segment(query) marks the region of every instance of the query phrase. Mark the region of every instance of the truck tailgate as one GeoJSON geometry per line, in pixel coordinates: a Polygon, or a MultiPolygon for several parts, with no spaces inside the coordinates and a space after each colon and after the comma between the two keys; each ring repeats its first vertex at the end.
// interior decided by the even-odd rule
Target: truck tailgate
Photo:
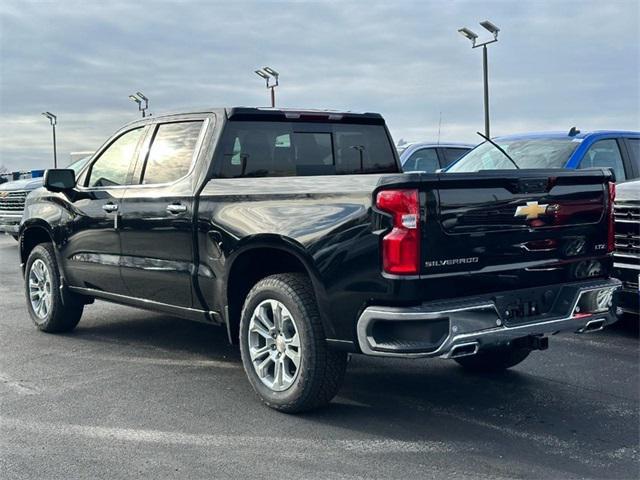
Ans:
{"type": "MultiPolygon", "coordinates": [[[[607,255],[609,194],[610,172],[603,170],[505,170],[470,173],[451,173],[439,174],[437,182],[437,195],[424,194],[425,210],[422,216],[421,273],[428,276],[458,274],[462,272],[496,272],[514,270],[537,272],[543,284],[545,273],[561,269],[561,264],[573,264],[572,278],[596,277],[602,274],[600,262],[595,259],[607,255]]],[[[427,183],[433,185],[432,176],[427,183]]]]}

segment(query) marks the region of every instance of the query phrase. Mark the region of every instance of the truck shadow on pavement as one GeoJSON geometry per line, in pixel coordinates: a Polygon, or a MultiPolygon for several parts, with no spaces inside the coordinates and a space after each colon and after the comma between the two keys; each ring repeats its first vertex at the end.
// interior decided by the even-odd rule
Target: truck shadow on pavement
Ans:
{"type": "MultiPolygon", "coordinates": [[[[372,436],[390,441],[407,442],[408,452],[425,444],[447,449],[458,449],[466,455],[489,458],[498,452],[506,457],[530,464],[532,469],[544,457],[547,468],[580,476],[626,476],[638,459],[637,436],[638,414],[637,399],[620,396],[588,381],[576,382],[562,378],[562,368],[570,368],[555,358],[564,356],[562,349],[574,348],[574,344],[556,346],[556,357],[547,357],[544,353],[534,352],[521,366],[501,374],[489,375],[468,375],[452,361],[383,359],[353,356],[341,392],[327,408],[296,416],[287,416],[263,407],[257,398],[246,408],[255,408],[258,415],[292,424],[303,423],[310,431],[335,427],[351,436],[372,436]]],[[[77,330],[65,336],[94,346],[104,353],[106,344],[113,344],[113,350],[146,357],[171,358],[203,358],[211,361],[228,363],[237,368],[239,386],[224,394],[237,397],[230,402],[246,402],[252,390],[243,378],[238,347],[229,345],[225,329],[128,308],[99,303],[88,309],[77,330]]],[[[610,335],[626,337],[637,335],[624,326],[619,326],[610,335]]],[[[209,371],[212,379],[220,373],[214,368],[209,371]]]]}

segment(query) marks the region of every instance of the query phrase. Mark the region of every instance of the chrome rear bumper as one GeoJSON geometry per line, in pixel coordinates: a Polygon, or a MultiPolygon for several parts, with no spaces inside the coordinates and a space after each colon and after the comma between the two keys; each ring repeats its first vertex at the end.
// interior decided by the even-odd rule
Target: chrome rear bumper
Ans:
{"type": "Polygon", "coordinates": [[[445,302],[434,302],[415,307],[395,307],[371,306],[365,309],[359,318],[357,325],[358,342],[362,353],[369,355],[411,358],[435,357],[450,358],[474,354],[483,349],[507,343],[515,339],[533,336],[537,337],[560,332],[584,333],[599,330],[616,321],[613,293],[621,287],[621,282],[614,279],[581,282],[550,287],[555,293],[552,307],[546,313],[523,320],[514,321],[500,311],[498,297],[518,298],[518,292],[503,292],[499,295],[463,298],[445,302]]]}

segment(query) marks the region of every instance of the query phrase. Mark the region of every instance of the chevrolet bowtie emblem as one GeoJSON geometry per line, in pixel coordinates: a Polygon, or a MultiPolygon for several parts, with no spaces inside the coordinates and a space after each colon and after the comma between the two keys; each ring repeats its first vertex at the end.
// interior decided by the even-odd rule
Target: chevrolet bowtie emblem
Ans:
{"type": "Polygon", "coordinates": [[[0,198],[3,198],[8,196],[8,192],[6,191],[0,191],[0,198]]]}
{"type": "Polygon", "coordinates": [[[518,206],[515,213],[514,217],[519,217],[526,216],[526,220],[536,219],[540,216],[545,214],[547,210],[548,204],[539,205],[537,201],[533,202],[529,202],[524,206],[518,206]]]}

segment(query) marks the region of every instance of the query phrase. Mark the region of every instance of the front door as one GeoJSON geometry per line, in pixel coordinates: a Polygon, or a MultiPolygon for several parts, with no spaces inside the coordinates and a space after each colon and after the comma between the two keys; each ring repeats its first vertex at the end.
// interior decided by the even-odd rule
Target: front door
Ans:
{"type": "Polygon", "coordinates": [[[130,295],[142,299],[183,307],[192,307],[192,278],[195,274],[193,244],[194,240],[193,221],[193,210],[194,180],[191,173],[204,133],[204,119],[160,123],[155,126],[147,153],[140,158],[141,163],[136,169],[137,184],[129,187],[124,194],[121,211],[122,275],[130,295]]]}
{"type": "Polygon", "coordinates": [[[144,127],[139,127],[125,132],[116,137],[92,162],[86,175],[82,178],[72,199],[74,220],[68,223],[70,230],[67,243],[60,249],[66,260],[66,273],[68,282],[74,286],[93,289],[120,294],[127,294],[120,275],[120,260],[121,250],[119,228],[121,202],[144,132],[144,127]]]}

